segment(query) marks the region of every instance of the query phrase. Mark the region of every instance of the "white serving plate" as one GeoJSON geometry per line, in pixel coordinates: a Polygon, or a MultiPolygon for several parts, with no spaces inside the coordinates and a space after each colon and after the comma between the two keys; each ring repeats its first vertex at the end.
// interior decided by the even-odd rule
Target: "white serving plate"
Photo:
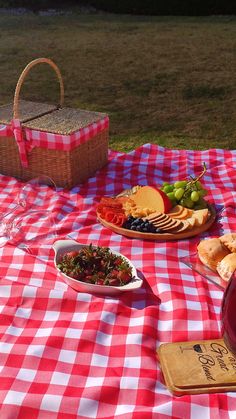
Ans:
{"type": "Polygon", "coordinates": [[[54,259],[54,263],[57,270],[60,274],[65,282],[70,286],[77,291],[84,292],[100,294],[113,295],[123,292],[132,291],[141,287],[144,280],[138,277],[137,270],[128,258],[112,249],[109,249],[112,253],[125,259],[132,268],[132,272],[133,280],[127,284],[123,286],[115,286],[99,285],[87,283],[75,279],[70,277],[62,272],[57,266],[60,260],[61,256],[67,252],[75,250],[79,250],[83,247],[90,247],[80,243],[73,240],[58,240],[54,242],[53,247],[55,254],[54,259]]]}

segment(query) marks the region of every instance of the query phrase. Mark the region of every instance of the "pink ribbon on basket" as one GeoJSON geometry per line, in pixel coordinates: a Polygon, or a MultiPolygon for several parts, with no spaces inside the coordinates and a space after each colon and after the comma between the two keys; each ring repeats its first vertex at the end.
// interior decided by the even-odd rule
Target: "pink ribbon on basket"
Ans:
{"type": "Polygon", "coordinates": [[[26,147],[26,142],[24,138],[24,135],[20,120],[18,119],[13,119],[12,122],[12,127],[15,139],[17,143],[19,151],[21,163],[23,167],[28,167],[28,161],[26,147]]]}

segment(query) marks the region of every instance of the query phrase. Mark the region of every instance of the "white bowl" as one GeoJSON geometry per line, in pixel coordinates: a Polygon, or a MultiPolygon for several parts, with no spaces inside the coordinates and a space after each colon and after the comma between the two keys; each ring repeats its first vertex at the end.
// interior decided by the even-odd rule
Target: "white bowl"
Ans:
{"type": "Polygon", "coordinates": [[[58,240],[54,242],[53,247],[55,253],[54,262],[56,268],[61,275],[64,281],[70,286],[77,291],[93,293],[101,294],[112,295],[127,291],[132,291],[141,287],[143,282],[141,278],[138,277],[136,269],[129,259],[114,250],[110,249],[112,253],[125,259],[132,269],[132,274],[133,278],[132,281],[122,286],[115,286],[99,285],[87,283],[75,279],[70,277],[62,272],[57,266],[60,260],[61,256],[67,252],[75,250],[79,250],[83,247],[88,247],[88,246],[77,242],[73,240],[58,240]]]}

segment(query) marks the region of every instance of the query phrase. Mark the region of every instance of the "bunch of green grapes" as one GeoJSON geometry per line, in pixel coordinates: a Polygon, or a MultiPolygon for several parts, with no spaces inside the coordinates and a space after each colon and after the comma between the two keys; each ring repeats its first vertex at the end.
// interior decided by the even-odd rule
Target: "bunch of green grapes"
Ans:
{"type": "Polygon", "coordinates": [[[207,207],[207,203],[203,198],[207,195],[207,191],[203,187],[200,180],[206,171],[206,167],[204,163],[204,167],[202,173],[196,178],[191,177],[190,180],[177,181],[173,184],[167,183],[169,182],[164,182],[161,189],[168,197],[171,201],[173,206],[179,204],[185,207],[192,209],[202,209],[207,207]]]}

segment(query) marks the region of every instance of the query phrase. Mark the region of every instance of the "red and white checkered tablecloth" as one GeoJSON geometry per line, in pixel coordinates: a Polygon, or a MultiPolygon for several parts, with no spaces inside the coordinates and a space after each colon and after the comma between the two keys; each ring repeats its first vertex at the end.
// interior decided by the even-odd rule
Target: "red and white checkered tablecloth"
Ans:
{"type": "MultiPolygon", "coordinates": [[[[209,198],[218,208],[225,206],[222,219],[200,237],[236,230],[236,151],[211,150],[203,151],[168,150],[154,145],[147,144],[128,154],[110,152],[109,164],[86,183],[69,191],[61,190],[57,192],[42,186],[34,202],[35,207],[48,210],[55,221],[47,237],[42,221],[25,225],[35,238],[30,247],[30,254],[21,248],[9,245],[0,248],[0,418],[9,419],[85,418],[104,419],[149,419],[180,418],[223,419],[236,417],[236,393],[191,395],[173,397],[161,382],[159,365],[156,359],[156,349],[161,343],[216,338],[220,337],[220,308],[223,293],[217,286],[208,282],[181,262],[179,258],[195,251],[199,237],[172,242],[144,241],[119,236],[100,225],[96,220],[95,203],[104,195],[111,196],[134,185],[154,184],[181,179],[200,172],[204,161],[208,169],[203,181],[210,194],[209,198]],[[77,292],[68,287],[54,268],[51,244],[55,237],[62,238],[68,235],[84,244],[92,243],[110,247],[128,256],[144,277],[144,285],[140,290],[115,297],[96,296],[77,292]]],[[[9,209],[22,184],[12,178],[0,176],[1,214],[9,209]]]]}

